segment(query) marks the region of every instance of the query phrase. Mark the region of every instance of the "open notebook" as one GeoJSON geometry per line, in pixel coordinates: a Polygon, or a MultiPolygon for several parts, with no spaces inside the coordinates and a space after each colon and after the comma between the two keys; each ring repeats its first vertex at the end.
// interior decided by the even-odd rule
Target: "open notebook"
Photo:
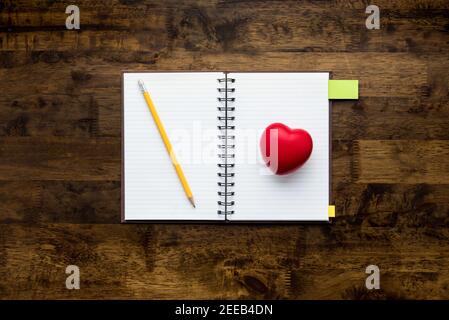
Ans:
{"type": "Polygon", "coordinates": [[[122,222],[149,221],[225,221],[252,222],[275,221],[328,221],[328,208],[330,201],[330,128],[328,89],[329,73],[275,72],[124,72],[123,76],[122,159],[122,222]],[[307,130],[313,138],[313,151],[308,161],[298,171],[286,176],[277,176],[269,173],[261,158],[259,144],[261,134],[268,125],[275,122],[281,122],[292,128],[301,128],[307,130]],[[145,83],[174,148],[194,195],[196,208],[191,206],[182,189],[138,84],[139,78],[145,83]]]}

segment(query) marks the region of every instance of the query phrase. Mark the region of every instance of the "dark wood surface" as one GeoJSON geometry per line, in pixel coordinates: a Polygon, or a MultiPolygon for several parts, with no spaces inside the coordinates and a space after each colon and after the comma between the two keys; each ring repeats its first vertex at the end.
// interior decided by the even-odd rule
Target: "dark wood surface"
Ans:
{"type": "Polygon", "coordinates": [[[381,10],[381,30],[365,29],[365,1],[203,1],[75,0],[81,11],[81,31],[65,30],[65,1],[35,0],[1,0],[0,9],[0,299],[93,298],[235,298],[312,299],[449,298],[449,4],[446,0],[426,1],[375,1],[381,10]],[[120,74],[122,70],[227,70],[331,70],[335,79],[360,79],[360,100],[333,102],[333,193],[338,217],[329,225],[120,225],[120,74]],[[381,272],[381,290],[368,292],[364,287],[366,265],[377,264],[381,272]],[[81,290],[65,289],[65,266],[76,264],[81,268],[81,290]]]}

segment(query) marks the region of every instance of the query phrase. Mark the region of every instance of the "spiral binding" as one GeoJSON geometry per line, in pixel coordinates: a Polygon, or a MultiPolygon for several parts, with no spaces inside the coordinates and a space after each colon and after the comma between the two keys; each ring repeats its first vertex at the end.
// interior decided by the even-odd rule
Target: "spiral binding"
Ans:
{"type": "Polygon", "coordinates": [[[234,214],[234,208],[235,202],[233,199],[235,192],[232,190],[235,185],[233,179],[235,175],[234,171],[235,163],[234,164],[235,155],[234,151],[235,147],[235,136],[231,132],[236,128],[233,124],[235,117],[233,114],[235,110],[233,104],[236,98],[232,96],[235,92],[235,88],[231,86],[235,83],[235,79],[229,78],[226,72],[225,77],[217,79],[220,86],[217,89],[220,95],[217,99],[219,103],[218,110],[219,114],[217,117],[218,123],[217,127],[219,131],[218,137],[219,141],[218,148],[220,152],[218,156],[219,161],[217,165],[218,169],[218,183],[219,191],[217,192],[219,200],[217,202],[219,208],[216,212],[220,215],[225,215],[226,220],[228,215],[234,214]]]}

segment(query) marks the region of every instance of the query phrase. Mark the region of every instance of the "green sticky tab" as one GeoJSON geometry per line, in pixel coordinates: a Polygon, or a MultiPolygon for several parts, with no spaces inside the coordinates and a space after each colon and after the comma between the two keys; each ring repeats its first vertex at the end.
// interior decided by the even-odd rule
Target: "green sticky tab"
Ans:
{"type": "Polygon", "coordinates": [[[328,80],[328,99],[358,99],[358,80],[328,80]]]}

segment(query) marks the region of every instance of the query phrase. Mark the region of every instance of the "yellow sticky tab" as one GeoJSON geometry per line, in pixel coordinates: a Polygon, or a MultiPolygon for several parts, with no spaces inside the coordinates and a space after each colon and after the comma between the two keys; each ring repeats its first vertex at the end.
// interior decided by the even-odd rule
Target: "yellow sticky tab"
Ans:
{"type": "Polygon", "coordinates": [[[329,218],[335,218],[335,206],[333,205],[329,205],[328,208],[328,214],[329,218]]]}
{"type": "Polygon", "coordinates": [[[328,99],[358,99],[358,80],[328,80],[328,99]]]}

